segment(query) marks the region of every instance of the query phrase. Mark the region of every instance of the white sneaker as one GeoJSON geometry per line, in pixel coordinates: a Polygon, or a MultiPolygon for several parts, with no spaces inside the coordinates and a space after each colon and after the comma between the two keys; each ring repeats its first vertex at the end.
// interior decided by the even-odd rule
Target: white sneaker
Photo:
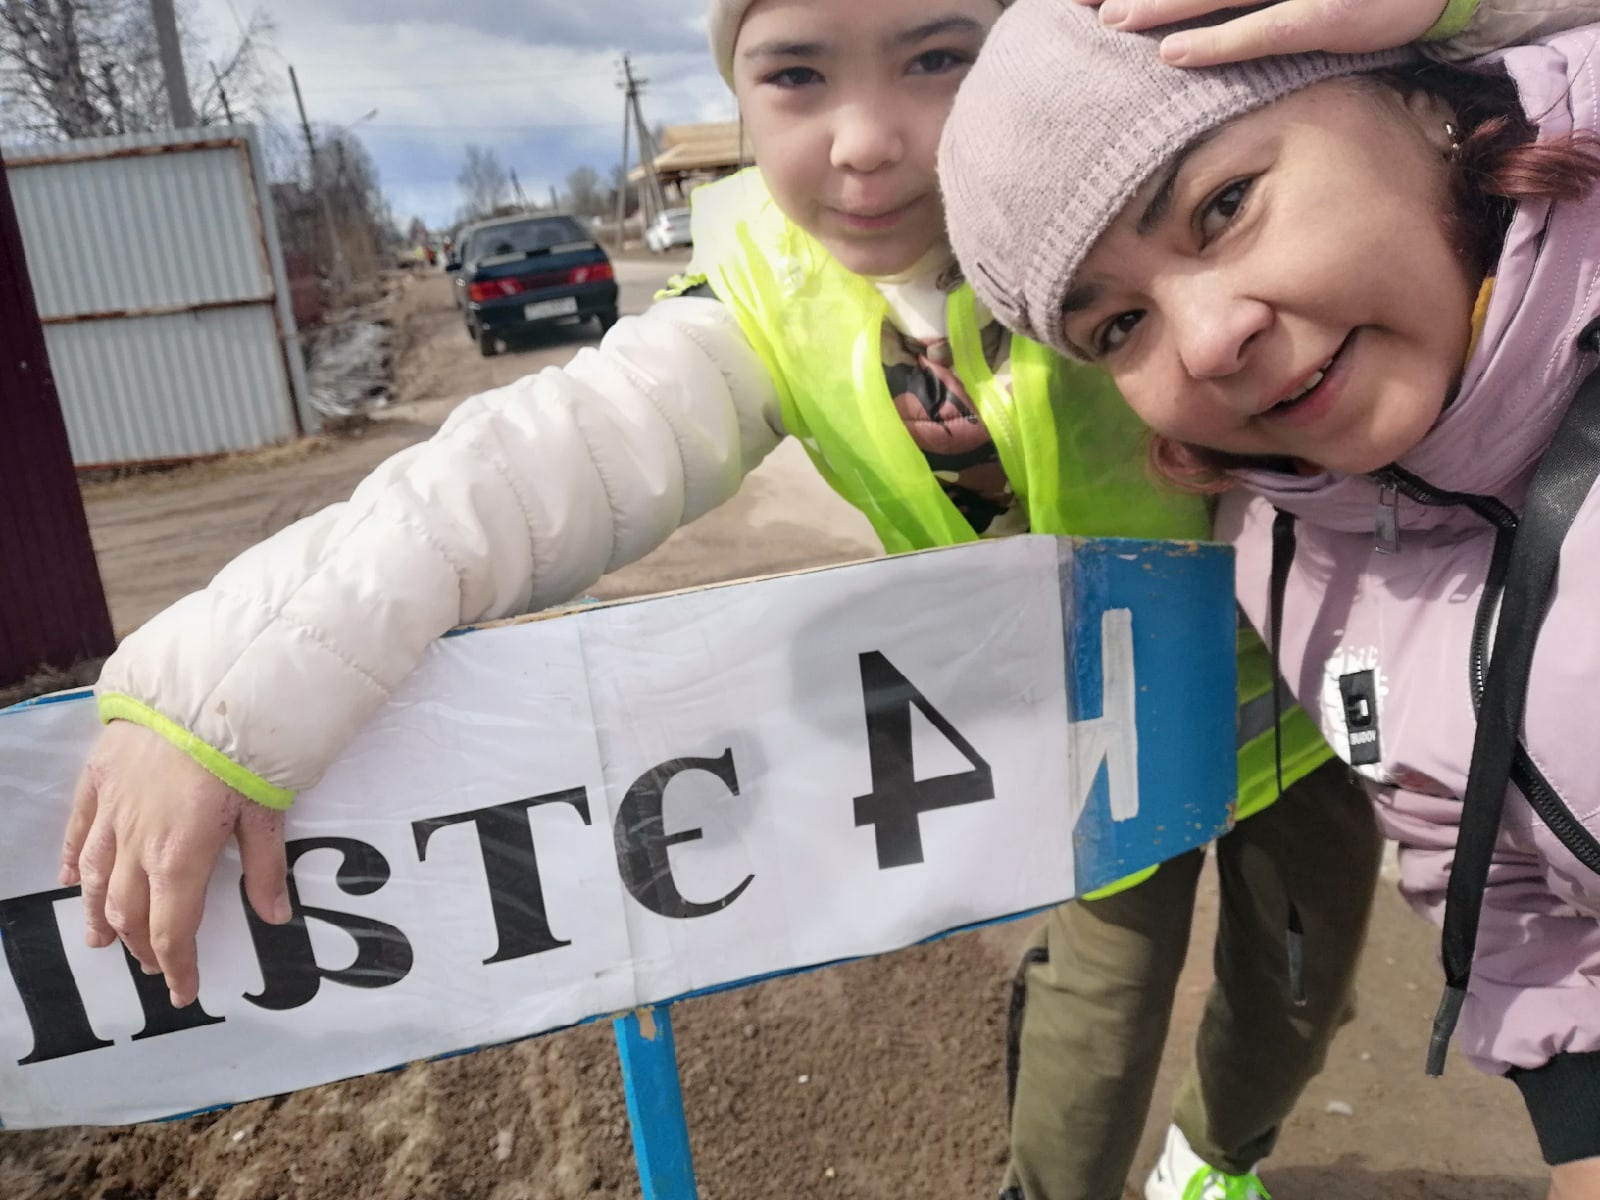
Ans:
{"type": "Polygon", "coordinates": [[[1145,1200],[1270,1200],[1269,1194],[1255,1174],[1227,1175],[1208,1164],[1196,1154],[1181,1131],[1174,1125],[1169,1128],[1163,1151],[1145,1184],[1144,1192],[1145,1200]]]}

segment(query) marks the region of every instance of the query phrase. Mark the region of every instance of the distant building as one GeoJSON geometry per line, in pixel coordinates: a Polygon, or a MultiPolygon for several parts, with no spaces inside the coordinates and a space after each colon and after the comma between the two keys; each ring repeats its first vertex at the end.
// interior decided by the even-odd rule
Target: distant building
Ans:
{"type": "MultiPolygon", "coordinates": [[[[748,137],[742,137],[742,124],[738,122],[671,126],[663,130],[662,143],[654,164],[659,179],[669,198],[685,199],[695,186],[730,175],[754,161],[748,137]]],[[[636,184],[645,180],[645,170],[641,165],[630,172],[629,181],[636,184]]]]}

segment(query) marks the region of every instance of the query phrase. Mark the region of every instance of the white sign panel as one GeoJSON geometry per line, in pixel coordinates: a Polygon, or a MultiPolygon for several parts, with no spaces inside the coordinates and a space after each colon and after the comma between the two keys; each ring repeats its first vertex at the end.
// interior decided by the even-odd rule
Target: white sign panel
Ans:
{"type": "Polygon", "coordinates": [[[1113,872],[1175,854],[1222,829],[1232,791],[1231,609],[1226,555],[1192,549],[1182,634],[1164,608],[1150,615],[1151,668],[1198,709],[1199,735],[1146,729],[1140,594],[1123,607],[1104,580],[1149,551],[1101,552],[1102,571],[1086,571],[1066,541],[1023,538],[572,613],[447,638],[289,817],[294,922],[276,929],[256,921],[241,899],[236,858],[214,877],[200,939],[201,1001],[178,1012],[120,949],[86,950],[78,892],[56,884],[57,852],[75,777],[98,728],[93,704],[71,700],[0,714],[0,798],[8,826],[0,861],[0,1122],[9,1127],[136,1121],[202,1109],[538,1033],[702,989],[905,946],[942,932],[1066,900],[1079,884],[1074,844],[1091,847],[1113,872]],[[1149,848],[1105,850],[1150,818],[1149,848]],[[1091,716],[1075,720],[1089,679],[1097,689],[1091,716]]]}

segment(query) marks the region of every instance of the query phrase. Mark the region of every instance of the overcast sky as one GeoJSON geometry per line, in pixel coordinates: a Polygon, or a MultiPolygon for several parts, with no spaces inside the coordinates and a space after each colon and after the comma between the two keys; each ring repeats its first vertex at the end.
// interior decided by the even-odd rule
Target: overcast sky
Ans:
{"type": "Polygon", "coordinates": [[[357,128],[378,164],[384,188],[401,222],[415,214],[438,226],[452,219],[460,202],[456,179],[468,142],[490,145],[518,175],[529,197],[544,197],[576,167],[588,164],[605,176],[620,159],[623,95],[617,86],[620,54],[631,53],[636,73],[650,80],[642,102],[650,125],[733,119],[733,101],[711,63],[705,40],[704,0],[256,0],[193,0],[200,29],[217,48],[238,37],[238,20],[257,6],[276,24],[276,54],[266,60],[285,79],[276,106],[283,121],[293,119],[293,99],[287,84],[287,64],[295,65],[312,123],[349,124],[376,107],[378,115],[357,128]]]}

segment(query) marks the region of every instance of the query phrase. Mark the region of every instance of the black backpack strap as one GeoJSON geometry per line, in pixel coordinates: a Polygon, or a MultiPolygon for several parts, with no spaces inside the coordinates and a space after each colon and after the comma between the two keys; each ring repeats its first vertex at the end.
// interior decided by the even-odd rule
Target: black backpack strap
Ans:
{"type": "MultiPolygon", "coordinates": [[[[1277,510],[1273,521],[1270,579],[1269,619],[1273,714],[1274,755],[1278,801],[1282,799],[1285,792],[1283,770],[1283,700],[1285,693],[1281,671],[1282,628],[1288,581],[1297,549],[1296,518],[1289,512],[1277,510]]],[[[1292,1004],[1299,1009],[1309,1004],[1305,981],[1305,938],[1301,915],[1294,901],[1288,878],[1282,880],[1288,903],[1286,942],[1286,956],[1288,987],[1292,1004]]]]}
{"type": "MultiPolygon", "coordinates": [[[[1498,535],[1511,541],[1498,622],[1481,701],[1455,856],[1449,878],[1441,944],[1447,986],[1434,1022],[1426,1066],[1430,1076],[1443,1074],[1446,1051],[1465,999],[1478,934],[1482,905],[1521,736],[1531,664],[1557,572],[1562,542],[1600,475],[1600,371],[1585,379],[1534,475],[1517,527],[1498,535]]],[[[1585,328],[1579,347],[1592,352],[1600,341],[1600,319],[1585,328]]],[[[1497,558],[1507,553],[1500,545],[1497,558]]]]}

